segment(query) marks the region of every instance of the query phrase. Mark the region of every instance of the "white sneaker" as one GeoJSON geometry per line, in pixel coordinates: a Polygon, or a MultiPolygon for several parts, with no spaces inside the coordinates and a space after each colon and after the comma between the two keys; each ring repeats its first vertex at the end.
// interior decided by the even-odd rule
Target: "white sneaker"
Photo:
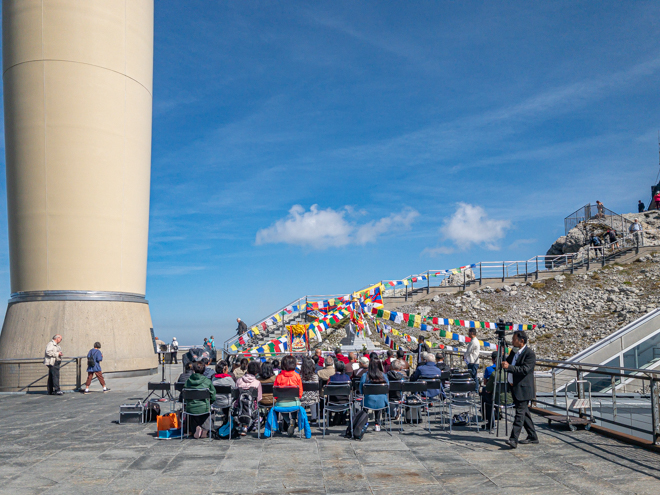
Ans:
{"type": "Polygon", "coordinates": [[[376,432],[380,432],[381,430],[381,429],[380,425],[376,424],[375,426],[375,430],[376,432]]]}

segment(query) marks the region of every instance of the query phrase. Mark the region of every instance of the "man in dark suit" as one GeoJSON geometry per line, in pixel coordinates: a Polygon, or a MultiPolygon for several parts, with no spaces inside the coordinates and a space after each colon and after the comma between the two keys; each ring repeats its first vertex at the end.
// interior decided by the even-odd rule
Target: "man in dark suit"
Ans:
{"type": "Polygon", "coordinates": [[[520,349],[516,354],[512,351],[502,365],[503,369],[508,373],[507,377],[512,394],[516,412],[511,435],[507,443],[510,447],[515,449],[519,444],[540,443],[529,411],[529,401],[534,398],[534,369],[536,362],[535,352],[527,346],[528,336],[524,331],[517,331],[513,333],[512,345],[520,349]],[[527,433],[527,438],[520,441],[518,439],[523,425],[527,433]]]}
{"type": "Polygon", "coordinates": [[[418,338],[418,344],[415,350],[409,349],[417,355],[417,364],[418,366],[423,362],[422,357],[424,353],[430,352],[429,346],[425,343],[424,336],[420,335],[418,338]]]}

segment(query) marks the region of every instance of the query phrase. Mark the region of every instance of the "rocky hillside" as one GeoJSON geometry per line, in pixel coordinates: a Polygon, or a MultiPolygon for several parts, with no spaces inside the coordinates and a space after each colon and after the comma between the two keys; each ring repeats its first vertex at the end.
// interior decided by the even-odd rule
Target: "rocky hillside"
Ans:
{"type": "MultiPolygon", "coordinates": [[[[584,349],[660,305],[660,254],[652,254],[628,265],[613,265],[584,274],[568,275],[559,275],[552,279],[535,283],[515,284],[498,289],[493,289],[487,286],[477,290],[434,296],[432,300],[422,301],[400,306],[396,310],[423,315],[484,321],[496,321],[500,318],[517,323],[532,323],[545,326],[529,332],[531,343],[540,358],[565,359],[584,349]]],[[[345,335],[345,330],[340,329],[328,335],[320,347],[331,350],[345,335]]],[[[437,332],[423,332],[431,341],[452,345],[458,345],[453,341],[439,338],[437,332]]],[[[480,330],[479,339],[494,342],[494,331],[480,330]]],[[[420,333],[417,329],[392,325],[407,333],[416,336],[420,333]]],[[[452,331],[467,335],[467,329],[452,326],[452,331]]],[[[379,338],[374,335],[371,339],[378,344],[379,338]]]]}
{"type": "MultiPolygon", "coordinates": [[[[628,265],[610,265],[585,274],[561,275],[544,281],[515,284],[495,289],[486,286],[476,290],[435,296],[431,299],[402,305],[394,310],[430,316],[496,322],[499,318],[516,323],[532,323],[540,326],[529,333],[531,342],[540,358],[565,359],[577,353],[660,305],[660,254],[654,253],[628,265]]],[[[553,255],[580,252],[587,243],[586,231],[604,234],[608,226],[592,219],[586,226],[582,224],[557,240],[547,253],[553,255]]],[[[645,245],[660,246],[660,211],[622,215],[630,220],[639,219],[645,231],[645,245]]],[[[343,328],[329,334],[320,347],[331,350],[346,334],[343,328]]],[[[423,332],[432,341],[456,346],[456,342],[439,338],[437,332],[423,332]]],[[[494,342],[494,331],[480,330],[479,339],[494,342]]],[[[421,332],[417,329],[388,324],[416,337],[421,332]]],[[[467,335],[467,328],[452,327],[453,332],[467,335]]],[[[372,340],[379,345],[379,338],[373,335],[372,340]]]]}
{"type": "MultiPolygon", "coordinates": [[[[407,312],[446,317],[485,321],[496,321],[500,318],[517,323],[533,323],[546,326],[529,332],[531,342],[540,358],[568,358],[660,305],[660,253],[644,257],[631,265],[613,265],[581,275],[560,275],[552,279],[537,283],[517,284],[494,290],[488,287],[477,290],[437,296],[431,300],[403,306],[399,309],[407,312]]],[[[480,330],[479,339],[494,341],[493,331],[480,330]]],[[[431,340],[450,344],[452,342],[437,338],[437,334],[431,334],[431,340]]],[[[455,333],[460,327],[453,327],[455,333]]]]}

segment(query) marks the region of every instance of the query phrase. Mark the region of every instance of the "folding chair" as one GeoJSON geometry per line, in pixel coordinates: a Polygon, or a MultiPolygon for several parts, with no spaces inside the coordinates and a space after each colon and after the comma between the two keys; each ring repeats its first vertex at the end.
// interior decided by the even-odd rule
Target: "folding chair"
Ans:
{"type": "MultiPolygon", "coordinates": [[[[230,386],[213,385],[216,391],[216,401],[218,395],[224,395],[229,397],[229,405],[227,415],[222,417],[229,423],[231,415],[232,395],[234,388],[230,386]]],[[[217,410],[212,407],[213,414],[217,414],[218,410],[217,410]]],[[[231,441],[231,429],[230,427],[229,438],[231,441]]]]}
{"type": "Polygon", "coordinates": [[[449,408],[449,433],[452,433],[453,414],[452,414],[454,406],[468,407],[468,428],[472,421],[472,410],[476,419],[475,424],[479,432],[478,411],[480,407],[475,401],[476,389],[476,383],[471,377],[467,380],[455,380],[453,375],[450,384],[449,393],[446,400],[449,408]]]}
{"type": "MultiPolygon", "coordinates": [[[[299,399],[300,395],[299,387],[273,387],[274,406],[278,400],[292,400],[299,399]]],[[[300,428],[300,424],[298,424],[299,434],[302,439],[302,429],[300,428]]],[[[284,413],[278,413],[278,424],[279,422],[279,415],[284,413]]],[[[291,415],[289,420],[292,420],[291,415]]]]}
{"type": "Polygon", "coordinates": [[[362,406],[364,410],[378,411],[382,411],[387,410],[387,414],[389,422],[389,433],[391,437],[392,425],[389,403],[389,399],[387,404],[385,407],[376,409],[367,407],[365,405],[366,397],[373,395],[389,395],[389,388],[388,383],[380,384],[365,383],[363,386],[363,398],[365,399],[362,406]]]}
{"type": "Polygon", "coordinates": [[[324,438],[328,422],[328,413],[332,412],[336,413],[349,411],[350,425],[352,426],[353,411],[352,408],[353,404],[352,397],[352,384],[348,383],[343,384],[329,384],[324,387],[323,392],[324,401],[323,436],[324,438]],[[335,397],[339,396],[348,398],[346,402],[331,402],[330,399],[331,396],[335,397]]]}
{"type": "MultiPolygon", "coordinates": [[[[239,400],[241,392],[249,391],[254,401],[257,401],[258,395],[258,388],[252,387],[248,389],[236,388],[228,387],[231,388],[232,397],[229,414],[231,417],[234,403],[239,400]]],[[[258,436],[258,439],[260,439],[260,419],[258,411],[259,406],[257,402],[257,420],[256,428],[258,436]]],[[[231,438],[231,426],[230,429],[230,440],[231,438]]],[[[263,393],[263,384],[262,386],[262,395],[263,393]]]]}
{"type": "MultiPolygon", "coordinates": [[[[303,392],[320,392],[320,384],[318,381],[314,382],[303,382],[303,392]]],[[[305,408],[310,407],[310,415],[311,413],[311,408],[314,407],[316,411],[317,422],[320,418],[320,393],[319,398],[316,403],[311,404],[304,406],[305,408]]],[[[311,423],[311,414],[310,416],[310,425],[311,423]]]]}
{"type": "MultiPolygon", "coordinates": [[[[273,383],[262,383],[262,395],[271,394],[272,396],[274,387],[273,383]]],[[[259,403],[259,409],[261,410],[265,410],[265,417],[267,417],[270,410],[273,406],[274,405],[266,405],[259,403]]]]}
{"type": "MultiPolygon", "coordinates": [[[[189,437],[189,423],[185,421],[186,416],[202,416],[208,413],[194,414],[186,412],[186,403],[195,400],[206,400],[209,411],[208,414],[210,419],[209,440],[210,442],[212,439],[212,433],[214,424],[210,401],[211,394],[208,389],[183,389],[182,392],[183,407],[182,414],[182,423],[186,423],[186,432],[189,437]]],[[[180,439],[183,441],[183,432],[180,439]]]]}
{"type": "Polygon", "coordinates": [[[362,402],[363,398],[360,392],[360,387],[361,377],[351,378],[351,384],[354,410],[355,410],[358,405],[362,408],[362,402]]]}
{"type": "MultiPolygon", "coordinates": [[[[427,420],[429,432],[430,434],[430,418],[427,401],[422,400],[420,404],[407,404],[405,395],[402,399],[401,404],[404,413],[400,419],[400,433],[402,430],[402,424],[406,409],[411,409],[411,422],[412,420],[412,411],[414,410],[418,411],[425,407],[427,411],[427,420]]],[[[402,387],[402,393],[407,394],[416,393],[421,394],[427,390],[427,384],[423,380],[418,382],[403,382],[402,387]]]]}
{"type": "Polygon", "coordinates": [[[401,406],[403,398],[402,392],[403,386],[404,381],[390,381],[389,384],[389,394],[388,392],[390,409],[392,410],[392,406],[398,410],[401,406]],[[397,400],[396,395],[400,396],[397,400]]]}
{"type": "MultiPolygon", "coordinates": [[[[445,408],[446,403],[443,396],[444,392],[444,388],[441,381],[440,377],[437,379],[425,379],[427,386],[427,390],[440,390],[440,394],[433,398],[425,397],[424,400],[430,408],[432,404],[438,404],[437,408],[434,410],[434,415],[437,422],[437,409],[440,409],[441,417],[441,425],[444,426],[445,408]]],[[[434,405],[434,409],[436,406],[434,405]]]]}

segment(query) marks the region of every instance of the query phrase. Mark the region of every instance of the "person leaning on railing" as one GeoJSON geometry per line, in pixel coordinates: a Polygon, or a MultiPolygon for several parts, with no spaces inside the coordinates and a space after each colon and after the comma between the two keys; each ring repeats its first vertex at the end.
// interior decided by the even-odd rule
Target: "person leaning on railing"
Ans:
{"type": "Polygon", "coordinates": [[[63,393],[60,389],[59,383],[60,367],[63,354],[60,345],[59,345],[62,340],[62,336],[57,333],[48,344],[45,351],[44,365],[48,366],[48,374],[47,389],[48,395],[63,395],[63,393]]]}

